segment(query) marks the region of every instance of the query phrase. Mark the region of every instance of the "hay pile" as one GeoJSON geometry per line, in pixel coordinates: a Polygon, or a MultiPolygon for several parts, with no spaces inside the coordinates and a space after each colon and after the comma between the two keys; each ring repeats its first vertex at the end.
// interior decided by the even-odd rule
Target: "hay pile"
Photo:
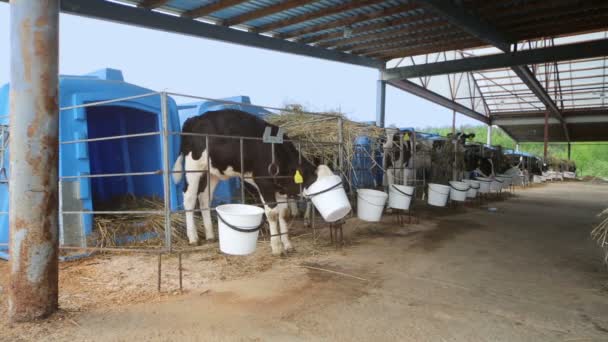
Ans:
{"type": "Polygon", "coordinates": [[[461,145],[455,145],[450,139],[440,141],[436,141],[432,150],[429,152],[431,156],[430,162],[430,175],[426,182],[430,182],[442,184],[447,184],[452,180],[460,178],[465,170],[465,160],[464,158],[465,152],[461,145]]]}
{"type": "MultiPolygon", "coordinates": [[[[310,122],[324,118],[321,116],[307,113],[303,106],[296,104],[287,105],[285,111],[279,114],[266,116],[267,121],[278,126],[284,127],[285,131],[291,139],[302,141],[302,155],[314,163],[325,163],[336,166],[339,152],[337,145],[339,143],[338,134],[338,119],[310,122]],[[316,142],[329,142],[334,144],[314,143],[316,142]]],[[[371,138],[379,138],[384,136],[384,129],[378,127],[355,122],[346,118],[345,114],[335,111],[332,111],[318,114],[329,115],[342,118],[343,124],[344,156],[346,165],[350,165],[353,159],[355,150],[354,142],[356,137],[363,135],[369,136],[371,138]]]]}
{"type": "Polygon", "coordinates": [[[606,209],[597,216],[599,217],[605,217],[601,223],[596,227],[592,230],[591,235],[593,239],[597,242],[604,253],[604,261],[608,267],[608,209],[606,209]]]}
{"type": "MultiPolygon", "coordinates": [[[[143,247],[161,247],[164,243],[165,231],[164,227],[165,219],[164,214],[118,214],[114,215],[94,215],[93,233],[88,240],[88,245],[98,247],[138,246],[143,247]]],[[[107,203],[99,205],[97,210],[102,211],[106,210],[125,211],[163,211],[164,203],[162,199],[155,197],[136,197],[132,195],[126,195],[114,199],[107,203]]],[[[179,246],[188,246],[188,241],[186,233],[185,215],[181,213],[175,213],[171,215],[173,244],[179,246]]],[[[201,225],[197,224],[199,231],[199,236],[204,236],[201,225]]]]}

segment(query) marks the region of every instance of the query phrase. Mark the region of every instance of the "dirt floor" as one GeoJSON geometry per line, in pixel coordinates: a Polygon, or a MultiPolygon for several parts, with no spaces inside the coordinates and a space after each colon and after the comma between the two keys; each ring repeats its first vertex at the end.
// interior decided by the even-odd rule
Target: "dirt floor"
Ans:
{"type": "Polygon", "coordinates": [[[608,205],[608,185],[571,182],[551,184],[518,191],[508,199],[489,202],[480,207],[441,209],[419,208],[416,213],[421,222],[400,227],[388,216],[382,224],[369,224],[351,220],[346,230],[348,246],[338,251],[327,245],[325,237],[313,245],[310,235],[301,235],[293,241],[299,252],[284,258],[271,258],[268,244],[262,241],[255,256],[240,258],[222,256],[212,244],[203,251],[184,256],[184,293],[178,291],[176,257],[163,258],[162,294],[156,292],[157,257],[144,255],[103,255],[61,265],[61,312],[46,321],[34,324],[7,325],[5,316],[6,263],[0,261],[0,341],[32,340],[189,341],[294,341],[303,340],[360,341],[378,340],[407,341],[608,341],[608,273],[601,263],[599,250],[589,238],[589,232],[598,219],[595,215],[608,205]]]}

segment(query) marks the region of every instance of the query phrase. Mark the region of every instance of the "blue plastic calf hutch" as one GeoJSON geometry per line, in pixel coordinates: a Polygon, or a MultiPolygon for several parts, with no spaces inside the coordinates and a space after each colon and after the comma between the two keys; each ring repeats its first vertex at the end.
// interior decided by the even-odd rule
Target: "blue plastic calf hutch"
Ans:
{"type": "MultiPolygon", "coordinates": [[[[60,144],[59,165],[59,175],[63,177],[103,174],[159,171],[163,169],[162,135],[150,135],[140,137],[65,144],[60,144]]],[[[98,105],[60,111],[60,142],[67,141],[162,131],[160,95],[145,97],[98,105]]],[[[61,188],[63,211],[80,211],[105,210],[112,210],[113,199],[126,195],[163,197],[163,177],[159,174],[139,176],[124,176],[93,178],[69,178],[63,180],[61,188]]],[[[154,91],[124,82],[121,70],[104,69],[84,76],[60,76],[60,108],[147,94],[154,91]]],[[[59,219],[62,228],[61,241],[64,245],[80,246],[88,234],[92,232],[92,214],[65,214],[59,219]]],[[[9,84],[0,87],[0,125],[7,128],[9,111],[9,84]]],[[[177,105],[168,97],[168,131],[179,132],[180,126],[177,105]]],[[[0,212],[8,213],[8,185],[7,180],[2,173],[0,187],[0,212]]],[[[179,135],[172,135],[169,140],[170,169],[179,151],[179,135]]],[[[0,220],[0,243],[7,243],[9,235],[8,215],[1,215],[0,220]]],[[[177,185],[172,185],[170,202],[172,209],[176,209],[181,201],[182,191],[177,185]]],[[[8,171],[8,149],[2,149],[3,167],[8,171]]]]}
{"type": "MultiPolygon", "coordinates": [[[[202,101],[186,104],[182,104],[178,106],[180,122],[182,126],[187,119],[194,116],[202,115],[211,111],[216,111],[224,109],[237,109],[257,116],[262,118],[271,113],[263,108],[250,106],[246,105],[251,103],[249,96],[236,96],[217,100],[221,101],[232,102],[235,103],[225,103],[214,101],[202,101]]],[[[215,189],[212,204],[213,207],[223,204],[240,202],[241,197],[241,184],[239,178],[234,178],[219,182],[215,189]]]]}

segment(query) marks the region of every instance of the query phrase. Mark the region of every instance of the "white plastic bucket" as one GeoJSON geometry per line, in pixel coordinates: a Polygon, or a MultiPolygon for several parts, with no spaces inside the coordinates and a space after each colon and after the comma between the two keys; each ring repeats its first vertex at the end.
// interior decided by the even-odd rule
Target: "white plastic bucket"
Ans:
{"type": "Polygon", "coordinates": [[[495,178],[491,180],[490,189],[492,192],[499,192],[502,190],[503,182],[499,179],[495,178]]]}
{"type": "Polygon", "coordinates": [[[450,196],[451,200],[457,201],[461,201],[462,202],[466,200],[467,191],[469,190],[470,186],[468,183],[456,181],[451,181],[449,182],[450,186],[450,196]]]}
{"type": "Polygon", "coordinates": [[[448,198],[450,194],[450,186],[443,185],[439,184],[429,183],[428,186],[428,196],[427,203],[434,206],[438,206],[442,207],[446,206],[448,198]]]}
{"type": "Polygon", "coordinates": [[[358,189],[357,192],[357,214],[359,219],[370,222],[376,222],[380,221],[388,196],[385,192],[369,189],[358,189]]]}
{"type": "Polygon", "coordinates": [[[389,188],[389,206],[390,208],[406,210],[410,207],[411,200],[413,196],[415,187],[409,186],[392,184],[389,188]]]}
{"type": "Polygon", "coordinates": [[[331,176],[320,177],[304,191],[305,195],[311,198],[313,204],[326,222],[335,222],[345,217],[351,210],[351,206],[343,187],[341,178],[335,174],[331,176]]]}
{"type": "Polygon", "coordinates": [[[466,195],[467,198],[473,198],[477,197],[477,194],[480,188],[480,182],[478,181],[468,179],[462,181],[470,185],[466,195]]]}
{"type": "Polygon", "coordinates": [[[511,175],[501,174],[500,174],[496,176],[497,179],[503,182],[502,187],[504,188],[508,187],[512,184],[513,178],[511,175]]]}
{"type": "Polygon", "coordinates": [[[484,193],[488,193],[491,191],[490,190],[492,179],[483,177],[477,177],[476,180],[480,183],[480,187],[478,192],[484,194],[484,193]]]}
{"type": "Polygon", "coordinates": [[[241,204],[228,204],[219,206],[215,209],[218,215],[219,227],[219,246],[221,251],[227,254],[236,255],[247,255],[253,253],[256,248],[258,235],[264,212],[262,208],[254,206],[241,204]]]}

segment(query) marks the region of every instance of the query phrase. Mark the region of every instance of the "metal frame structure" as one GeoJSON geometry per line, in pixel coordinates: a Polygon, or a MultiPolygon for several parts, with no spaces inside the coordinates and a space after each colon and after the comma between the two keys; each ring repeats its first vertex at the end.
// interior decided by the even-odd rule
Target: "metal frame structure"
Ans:
{"type": "MultiPolygon", "coordinates": [[[[278,110],[284,113],[290,113],[290,108],[282,108],[270,107],[182,94],[166,92],[155,92],[139,95],[61,108],[60,111],[106,105],[144,97],[159,96],[161,104],[161,118],[162,126],[159,131],[84,139],[61,141],[60,145],[95,142],[122,139],[131,139],[152,136],[161,136],[162,164],[162,169],[139,172],[131,172],[104,174],[94,174],[67,176],[59,176],[59,189],[65,181],[76,179],[89,178],[162,175],[163,179],[163,194],[164,204],[162,210],[111,210],[107,211],[69,210],[64,210],[61,196],[59,203],[59,213],[60,223],[64,215],[133,215],[137,214],[164,215],[165,225],[164,245],[160,248],[93,247],[88,246],[86,239],[81,239],[79,246],[71,246],[62,244],[61,248],[85,251],[140,251],[162,253],[170,253],[175,249],[172,245],[172,237],[171,214],[177,213],[196,212],[200,210],[216,210],[211,205],[207,208],[187,210],[171,210],[170,202],[171,194],[171,175],[173,171],[169,169],[172,164],[169,153],[169,138],[174,135],[185,136],[196,136],[206,140],[208,147],[210,143],[209,138],[238,139],[241,147],[240,160],[243,165],[243,158],[242,147],[245,141],[263,141],[264,137],[252,137],[204,134],[176,132],[168,130],[168,96],[177,96],[183,98],[212,101],[219,103],[260,108],[268,110],[278,110]]],[[[335,145],[338,165],[337,170],[345,178],[350,173],[345,166],[343,158],[344,143],[342,139],[342,118],[338,116],[307,112],[321,117],[312,120],[303,122],[298,124],[306,125],[312,122],[335,120],[338,142],[320,141],[303,141],[292,139],[283,141],[295,143],[300,154],[298,158],[302,158],[302,150],[312,147],[335,145]]],[[[242,204],[246,202],[244,188],[244,179],[281,178],[292,178],[292,175],[271,175],[267,176],[241,176],[241,187],[240,200],[242,204]]],[[[209,185],[211,174],[206,171],[186,171],[205,174],[209,185]]],[[[178,252],[188,252],[188,248],[180,248],[178,252]]],[[[261,202],[247,204],[262,206],[261,202]]],[[[274,151],[274,145],[280,142],[271,142],[274,151]]],[[[209,204],[212,194],[209,191],[209,204]]],[[[59,235],[64,236],[65,231],[59,235]]],[[[80,233],[84,238],[84,232],[80,233]]],[[[265,202],[269,204],[276,202],[265,202]]]]}
{"type": "MultiPolygon", "coordinates": [[[[11,279],[9,294],[10,318],[15,321],[43,317],[57,308],[57,190],[54,180],[57,173],[57,110],[58,30],[60,10],[66,13],[171,32],[379,69],[386,77],[406,71],[386,69],[387,63],[397,58],[409,58],[413,64],[428,63],[449,51],[457,51],[462,56],[444,60],[443,70],[453,70],[467,63],[468,74],[456,83],[466,83],[469,98],[460,100],[459,86],[446,95],[430,91],[429,77],[418,67],[418,79],[381,79],[378,84],[377,125],[385,126],[385,84],[391,84],[488,124],[498,124],[518,142],[540,140],[565,141],[608,140],[608,111],[606,103],[606,36],[593,49],[553,48],[554,41],[563,36],[607,30],[608,2],[599,0],[582,1],[570,0],[541,1],[421,0],[288,0],[277,2],[254,0],[202,0],[197,2],[170,0],[65,0],[21,0],[11,2],[11,166],[11,232],[11,251],[16,255],[30,255],[24,251],[40,248],[45,251],[38,259],[14,257],[11,279]],[[579,63],[583,58],[601,60],[603,73],[580,86],[583,75],[564,76],[564,67],[579,63]],[[490,46],[503,52],[501,57],[456,62],[452,59],[468,59],[470,50],[490,46]],[[603,93],[601,103],[590,107],[575,94],[603,93]],[[506,101],[526,110],[500,111],[496,101],[506,101]],[[509,67],[499,77],[480,70],[493,66],[509,67]],[[40,270],[38,281],[26,279],[24,269],[40,270]],[[522,118],[546,118],[544,125],[523,123],[522,118]],[[40,157],[34,168],[28,154],[36,152],[40,157]],[[515,119],[516,126],[499,121],[506,118],[515,119]],[[37,128],[35,135],[27,132],[31,127],[37,128]],[[32,207],[41,214],[32,217],[32,207]],[[559,58],[549,58],[548,53],[555,53],[559,58]],[[528,48],[529,53],[517,53],[528,48]]],[[[590,66],[575,66],[581,72],[590,66]]]]}

